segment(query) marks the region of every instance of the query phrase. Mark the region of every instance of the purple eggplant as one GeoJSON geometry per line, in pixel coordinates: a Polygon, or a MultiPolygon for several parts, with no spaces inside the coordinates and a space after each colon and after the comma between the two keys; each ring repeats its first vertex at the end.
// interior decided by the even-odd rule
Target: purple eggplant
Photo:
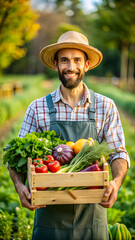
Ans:
{"type": "Polygon", "coordinates": [[[55,160],[59,161],[61,165],[69,164],[71,160],[72,160],[74,156],[74,152],[71,148],[70,146],[63,144],[59,144],[61,145],[56,146],[53,150],[52,154],[55,160]]]}

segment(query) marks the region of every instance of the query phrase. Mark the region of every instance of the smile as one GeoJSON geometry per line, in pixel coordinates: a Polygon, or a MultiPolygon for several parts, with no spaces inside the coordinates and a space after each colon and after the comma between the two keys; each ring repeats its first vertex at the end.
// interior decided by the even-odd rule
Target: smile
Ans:
{"type": "Polygon", "coordinates": [[[74,73],[65,73],[64,75],[68,78],[72,78],[76,76],[78,74],[74,73]]]}

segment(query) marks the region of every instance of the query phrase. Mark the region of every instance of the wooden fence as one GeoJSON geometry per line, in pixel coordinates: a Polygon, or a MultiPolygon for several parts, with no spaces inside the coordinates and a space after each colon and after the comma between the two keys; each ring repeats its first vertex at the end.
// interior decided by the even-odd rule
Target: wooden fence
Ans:
{"type": "Polygon", "coordinates": [[[18,81],[10,83],[5,83],[0,86],[0,99],[9,99],[13,98],[14,95],[18,93],[22,92],[22,86],[21,82],[16,82],[18,81]]]}

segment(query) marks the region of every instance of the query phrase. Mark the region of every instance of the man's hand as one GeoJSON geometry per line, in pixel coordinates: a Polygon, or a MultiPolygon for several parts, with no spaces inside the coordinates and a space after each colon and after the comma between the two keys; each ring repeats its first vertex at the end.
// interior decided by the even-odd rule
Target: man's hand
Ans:
{"type": "Polygon", "coordinates": [[[33,211],[34,210],[38,209],[39,208],[46,207],[46,205],[34,206],[33,207],[30,203],[31,195],[29,191],[29,188],[26,186],[22,184],[19,184],[21,185],[17,187],[17,192],[18,192],[22,207],[28,208],[28,209],[33,211]]]}
{"type": "Polygon", "coordinates": [[[105,197],[108,197],[108,201],[106,202],[101,201],[100,205],[106,208],[108,208],[112,207],[116,200],[117,200],[117,196],[119,188],[120,188],[123,181],[126,175],[127,171],[127,161],[124,159],[117,159],[113,161],[111,165],[111,168],[113,179],[114,180],[110,181],[109,186],[106,190],[104,194],[105,197]]]}
{"type": "Polygon", "coordinates": [[[26,175],[25,177],[23,174],[19,173],[14,169],[15,170],[11,170],[9,166],[9,170],[10,176],[14,184],[16,191],[19,195],[19,196],[21,203],[22,207],[28,208],[28,209],[33,211],[34,210],[39,209],[37,208],[47,207],[44,205],[36,206],[32,206],[30,203],[31,195],[29,189],[25,184],[26,175]]]}
{"type": "Polygon", "coordinates": [[[108,201],[107,202],[103,202],[103,200],[100,204],[100,205],[106,208],[111,208],[117,199],[118,190],[119,190],[116,183],[115,184],[115,180],[111,180],[113,181],[110,181],[109,186],[106,190],[104,194],[104,196],[108,198],[108,201]]]}

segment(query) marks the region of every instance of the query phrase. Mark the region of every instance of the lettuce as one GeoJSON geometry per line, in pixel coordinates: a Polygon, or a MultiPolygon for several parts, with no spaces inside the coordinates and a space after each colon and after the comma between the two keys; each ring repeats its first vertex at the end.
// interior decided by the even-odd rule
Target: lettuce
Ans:
{"type": "Polygon", "coordinates": [[[43,158],[47,155],[51,155],[52,153],[53,148],[60,144],[63,144],[67,142],[58,138],[56,132],[52,130],[52,131],[39,132],[27,133],[24,138],[21,138],[17,137],[10,140],[7,146],[3,149],[5,153],[3,157],[3,163],[6,164],[8,163],[11,169],[16,169],[18,173],[19,172],[26,173],[27,171],[27,161],[29,156],[33,159],[38,158],[43,158]]]}

